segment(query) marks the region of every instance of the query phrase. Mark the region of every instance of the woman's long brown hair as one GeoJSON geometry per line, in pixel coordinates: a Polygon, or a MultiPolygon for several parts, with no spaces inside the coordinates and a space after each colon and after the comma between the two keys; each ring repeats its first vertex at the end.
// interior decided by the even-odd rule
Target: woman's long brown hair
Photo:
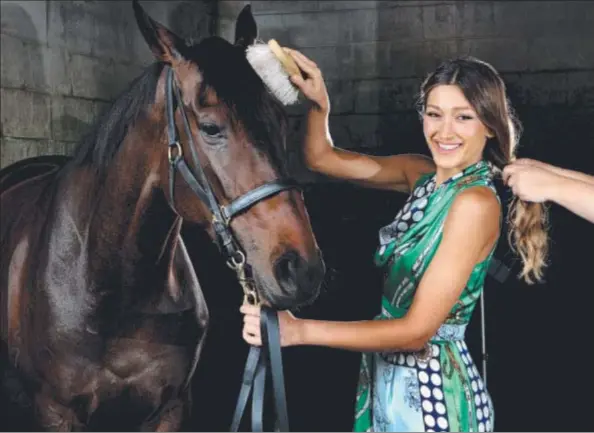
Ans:
{"type": "MultiPolygon", "coordinates": [[[[500,171],[509,163],[515,159],[515,152],[522,130],[521,124],[516,117],[507,97],[505,83],[497,71],[490,64],[472,57],[463,57],[443,62],[423,83],[419,100],[420,109],[424,110],[429,92],[437,85],[457,85],[476,112],[479,118],[494,137],[488,138],[485,150],[485,159],[489,161],[500,171]]],[[[547,217],[546,209],[542,204],[527,202],[514,196],[509,204],[508,221],[508,240],[513,251],[517,252],[521,258],[523,265],[520,276],[529,284],[542,280],[548,252],[547,217]]]]}

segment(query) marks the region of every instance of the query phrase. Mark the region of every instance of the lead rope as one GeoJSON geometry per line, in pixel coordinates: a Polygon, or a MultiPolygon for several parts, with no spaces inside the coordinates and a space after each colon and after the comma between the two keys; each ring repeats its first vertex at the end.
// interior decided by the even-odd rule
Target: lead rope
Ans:
{"type": "Polygon", "coordinates": [[[264,432],[263,413],[266,375],[267,366],[270,365],[273,385],[274,400],[277,418],[277,430],[284,432],[289,432],[288,413],[286,402],[278,317],[276,311],[261,304],[253,284],[253,280],[246,275],[245,263],[245,256],[242,251],[238,251],[239,259],[232,257],[228,260],[227,265],[236,272],[237,278],[244,292],[244,298],[243,303],[260,306],[262,348],[251,345],[246,362],[242,379],[242,383],[232,421],[230,431],[234,432],[238,430],[250,393],[253,387],[252,400],[252,432],[264,432]],[[267,347],[268,351],[262,349],[267,347]]]}

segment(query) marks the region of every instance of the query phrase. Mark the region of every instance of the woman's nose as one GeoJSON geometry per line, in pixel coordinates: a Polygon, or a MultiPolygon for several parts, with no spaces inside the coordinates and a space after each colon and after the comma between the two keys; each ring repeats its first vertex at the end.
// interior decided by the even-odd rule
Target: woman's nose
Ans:
{"type": "Polygon", "coordinates": [[[443,139],[446,139],[451,138],[454,136],[453,131],[453,126],[451,120],[450,120],[446,118],[441,123],[440,121],[439,132],[439,137],[443,139]]]}

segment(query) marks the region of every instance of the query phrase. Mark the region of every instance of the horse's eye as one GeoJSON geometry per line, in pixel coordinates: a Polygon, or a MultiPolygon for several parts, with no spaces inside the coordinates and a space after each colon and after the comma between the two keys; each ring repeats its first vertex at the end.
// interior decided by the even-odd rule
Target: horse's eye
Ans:
{"type": "Polygon", "coordinates": [[[211,123],[204,123],[200,125],[200,130],[207,135],[212,137],[219,136],[221,133],[221,128],[215,124],[211,123]]]}

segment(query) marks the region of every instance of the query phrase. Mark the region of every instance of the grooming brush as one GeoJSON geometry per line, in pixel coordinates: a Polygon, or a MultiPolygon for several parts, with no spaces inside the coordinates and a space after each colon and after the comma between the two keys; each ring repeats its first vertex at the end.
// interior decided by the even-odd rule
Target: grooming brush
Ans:
{"type": "Polygon", "coordinates": [[[298,101],[299,93],[298,88],[291,82],[289,77],[296,74],[301,75],[301,71],[293,59],[285,53],[279,44],[274,39],[270,39],[268,43],[260,42],[255,42],[246,49],[246,57],[251,66],[262,80],[272,94],[285,105],[290,105],[294,104],[298,101]]]}

